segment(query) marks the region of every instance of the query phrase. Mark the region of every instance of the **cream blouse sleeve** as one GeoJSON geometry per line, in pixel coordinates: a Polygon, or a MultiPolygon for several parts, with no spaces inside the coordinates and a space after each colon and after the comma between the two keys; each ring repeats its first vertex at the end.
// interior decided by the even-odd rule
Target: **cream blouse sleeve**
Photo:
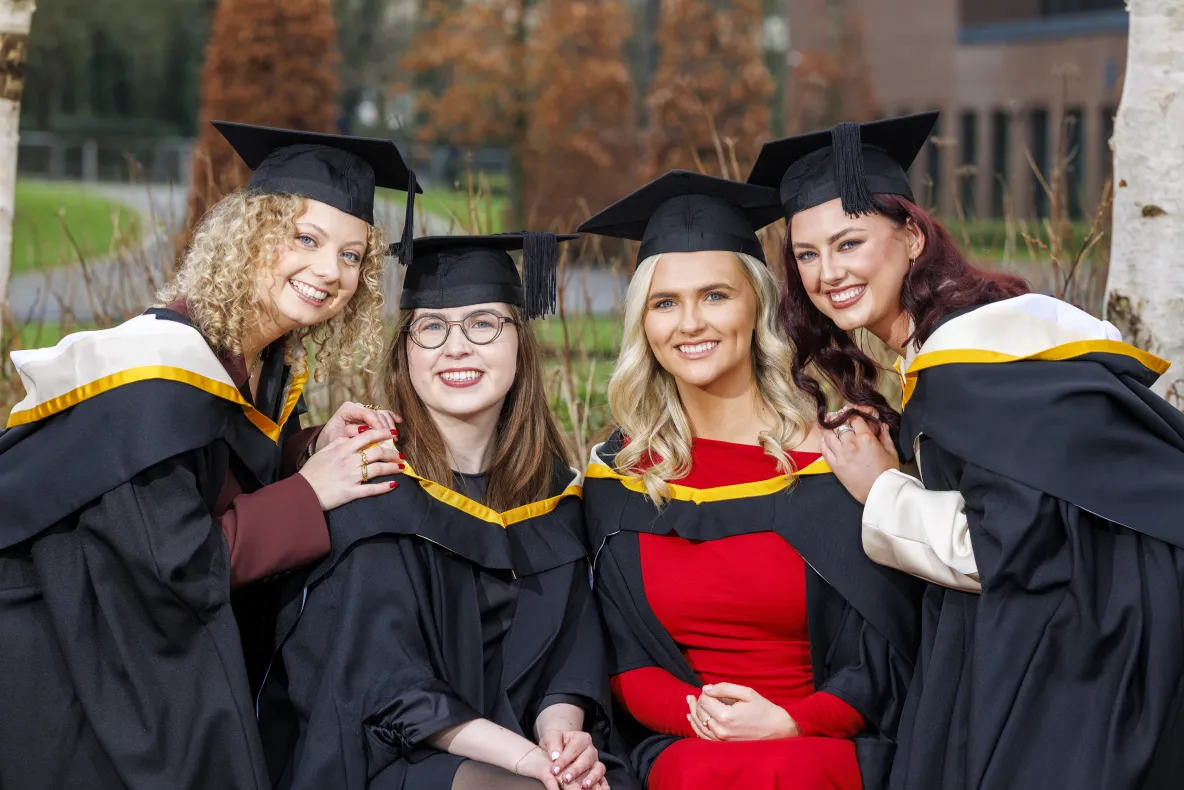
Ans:
{"type": "Polygon", "coordinates": [[[875,562],[949,588],[976,593],[981,591],[976,562],[970,540],[964,500],[959,491],[930,491],[917,479],[895,470],[888,470],[878,477],[869,494],[863,512],[862,542],[867,556],[875,562]]]}

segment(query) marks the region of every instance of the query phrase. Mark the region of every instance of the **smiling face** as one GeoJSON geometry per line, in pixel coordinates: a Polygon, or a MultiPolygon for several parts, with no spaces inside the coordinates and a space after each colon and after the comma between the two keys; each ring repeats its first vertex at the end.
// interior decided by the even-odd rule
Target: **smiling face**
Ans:
{"type": "MultiPolygon", "coordinates": [[[[477,344],[468,339],[460,326],[452,325],[442,346],[432,349],[424,348],[414,342],[409,331],[405,338],[409,377],[416,393],[433,416],[469,420],[484,414],[498,415],[515,379],[519,344],[518,327],[505,321],[496,339],[486,344],[477,344]]],[[[484,303],[445,309],[415,309],[411,325],[419,325],[426,335],[443,332],[445,322],[458,322],[479,311],[507,318],[511,317],[510,305],[503,303],[484,303]]],[[[470,321],[470,334],[479,339],[482,332],[492,332],[492,315],[470,321]]]]}
{"type": "Polygon", "coordinates": [[[369,227],[365,221],[317,201],[306,199],[304,212],[296,219],[294,235],[283,248],[276,264],[261,277],[258,286],[260,296],[277,328],[277,336],[300,327],[310,327],[324,323],[341,312],[358,288],[361,265],[366,254],[369,227]]]}
{"type": "Polygon", "coordinates": [[[649,346],[659,364],[679,382],[704,389],[749,387],[753,378],[752,345],[757,316],[756,295],[736,254],[719,250],[690,253],[664,253],[656,264],[647,299],[643,326],[649,346]]]}
{"type": "Polygon", "coordinates": [[[902,227],[880,213],[854,217],[844,213],[839,199],[796,213],[791,220],[792,251],[804,289],[814,305],[844,331],[866,328],[882,339],[890,338],[893,325],[901,319],[900,290],[911,261],[916,259],[924,249],[924,235],[910,222],[902,227]]]}

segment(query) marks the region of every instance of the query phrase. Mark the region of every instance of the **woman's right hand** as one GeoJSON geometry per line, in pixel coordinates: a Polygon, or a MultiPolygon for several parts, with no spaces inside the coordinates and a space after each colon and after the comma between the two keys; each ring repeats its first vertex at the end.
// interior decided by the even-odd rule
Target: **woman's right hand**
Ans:
{"type": "Polygon", "coordinates": [[[515,774],[536,779],[548,790],[562,790],[558,777],[552,775],[552,763],[547,753],[539,747],[535,747],[518,761],[513,770],[515,774]]]}
{"type": "MultiPolygon", "coordinates": [[[[382,431],[370,430],[352,438],[338,438],[312,455],[299,471],[313,489],[324,512],[360,498],[385,493],[398,486],[398,482],[363,483],[362,453],[365,453],[367,480],[400,473],[405,469],[398,449],[377,446],[385,438],[382,431]]],[[[391,430],[391,436],[397,435],[396,430],[391,430]]]]}

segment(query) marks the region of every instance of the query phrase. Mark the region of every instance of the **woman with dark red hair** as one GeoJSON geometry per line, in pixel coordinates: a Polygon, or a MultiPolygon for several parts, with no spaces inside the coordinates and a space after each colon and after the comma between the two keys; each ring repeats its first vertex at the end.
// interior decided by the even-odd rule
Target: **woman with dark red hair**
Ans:
{"type": "Polygon", "coordinates": [[[1031,293],[1019,278],[982,271],[968,264],[944,228],[914,204],[906,171],[933,128],[936,112],[767,142],[748,181],[780,188],[787,225],[783,316],[796,347],[793,378],[814,400],[826,431],[823,453],[838,478],[863,505],[863,544],[871,559],[930,581],[922,612],[922,641],[917,667],[903,714],[891,785],[901,790],[1063,787],[1111,789],[1184,787],[1184,539],[1184,417],[1149,389],[1168,363],[1122,342],[1116,328],[1056,299],[1031,293]],[[851,334],[862,328],[898,352],[905,408],[899,417],[873,387],[878,370],[851,334]],[[828,417],[828,398],[820,379],[857,410],[828,417]],[[916,459],[922,479],[901,473],[896,448],[905,459],[916,459]]]}

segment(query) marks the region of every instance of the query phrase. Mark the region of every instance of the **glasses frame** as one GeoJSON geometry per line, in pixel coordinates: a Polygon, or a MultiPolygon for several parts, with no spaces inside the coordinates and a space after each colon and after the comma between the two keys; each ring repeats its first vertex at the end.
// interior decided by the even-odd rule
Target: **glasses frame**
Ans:
{"type": "Polygon", "coordinates": [[[500,336],[506,323],[517,326],[515,319],[503,315],[491,309],[480,309],[470,312],[457,321],[449,321],[439,314],[428,313],[417,317],[404,327],[404,330],[416,345],[426,350],[435,350],[444,346],[448,341],[453,326],[459,327],[466,340],[475,345],[489,345],[496,341],[500,336]],[[463,325],[472,315],[487,314],[499,319],[496,331],[492,338],[484,342],[475,340],[470,336],[463,325]],[[426,318],[434,318],[444,323],[446,327],[444,338],[438,345],[432,346],[424,345],[416,336],[412,329],[415,324],[426,318]]]}

